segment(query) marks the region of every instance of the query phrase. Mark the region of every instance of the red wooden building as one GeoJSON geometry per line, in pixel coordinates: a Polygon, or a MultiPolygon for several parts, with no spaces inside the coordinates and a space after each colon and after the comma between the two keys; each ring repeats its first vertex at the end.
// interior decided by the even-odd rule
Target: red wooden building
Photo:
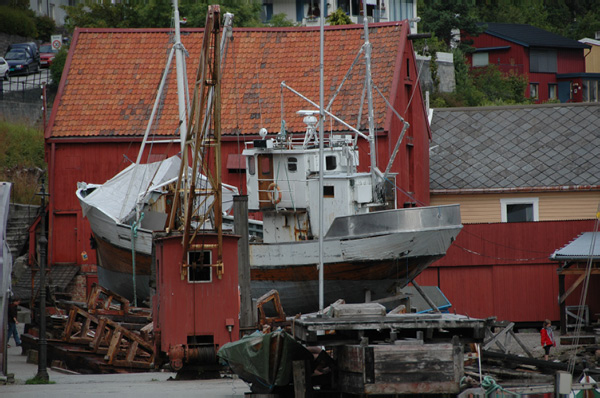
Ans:
{"type": "MultiPolygon", "coordinates": [[[[546,318],[556,321],[561,319],[559,311],[559,262],[550,259],[551,255],[583,232],[593,230],[594,220],[576,221],[550,221],[506,223],[466,224],[445,257],[426,269],[416,280],[422,285],[438,286],[452,304],[452,311],[474,317],[496,316],[500,320],[508,320],[514,322],[542,322],[546,318]]],[[[592,288],[587,301],[590,313],[600,313],[600,291],[592,288]]],[[[566,305],[578,305],[580,286],[567,300],[566,305]]],[[[577,275],[567,275],[564,282],[568,288],[577,279],[577,275]]]]}
{"type": "MultiPolygon", "coordinates": [[[[103,183],[135,160],[142,137],[147,126],[156,92],[170,46],[170,29],[77,29],[74,35],[45,137],[49,177],[49,264],[79,264],[92,281],[97,257],[90,246],[91,229],[82,215],[75,193],[78,182],[103,183]]],[[[223,182],[238,186],[243,193],[245,181],[245,163],[241,156],[245,141],[256,139],[261,128],[266,128],[271,135],[279,131],[283,117],[288,134],[303,134],[305,126],[296,111],[313,107],[279,85],[283,81],[317,103],[319,96],[319,30],[315,28],[235,29],[224,61],[222,82],[223,182]]],[[[429,203],[429,146],[430,132],[419,85],[414,53],[407,22],[373,24],[370,30],[370,41],[373,47],[372,62],[373,82],[395,109],[410,125],[391,171],[397,174],[396,183],[401,189],[398,194],[398,206],[411,205],[414,200],[402,192],[410,192],[418,202],[429,203]]],[[[325,102],[330,100],[363,45],[363,28],[361,24],[325,28],[325,102]]],[[[176,83],[174,70],[167,79],[165,96],[150,134],[156,139],[144,155],[146,160],[155,160],[178,152],[176,83]]],[[[330,109],[334,114],[363,131],[367,131],[367,108],[363,96],[364,64],[362,60],[353,70],[330,109]]],[[[374,93],[378,165],[385,168],[403,125],[386,106],[384,99],[374,93]]],[[[182,42],[190,55],[187,59],[188,81],[193,81],[197,67],[203,32],[199,29],[183,29],[182,42]]],[[[359,140],[360,154],[360,171],[368,171],[368,143],[359,140]]],[[[325,130],[344,131],[345,127],[327,120],[325,130]]]]}
{"type": "Polygon", "coordinates": [[[585,61],[585,55],[590,51],[590,45],[566,38],[529,25],[497,23],[486,23],[485,31],[476,37],[466,37],[467,40],[472,40],[475,51],[466,55],[472,68],[484,67],[488,65],[496,65],[503,73],[513,73],[526,76],[529,86],[525,93],[526,97],[534,99],[536,103],[543,103],[549,100],[560,100],[560,102],[582,102],[583,79],[590,74],[586,74],[585,61]]]}
{"type": "MultiPolygon", "coordinates": [[[[565,292],[572,288],[580,275],[571,271],[557,271],[563,264],[549,257],[582,233],[594,230],[600,198],[600,167],[597,156],[600,140],[595,127],[600,121],[600,104],[580,103],[438,109],[434,110],[432,126],[434,151],[431,156],[431,204],[460,203],[463,229],[445,257],[435,263],[420,276],[417,282],[439,286],[457,311],[477,317],[496,316],[500,319],[516,322],[537,322],[538,326],[546,317],[556,322],[561,318],[559,296],[563,296],[560,282],[563,277],[565,292]]],[[[592,277],[587,303],[590,315],[600,312],[597,275],[592,277]]],[[[566,305],[578,305],[580,287],[567,297],[566,305]]]]}

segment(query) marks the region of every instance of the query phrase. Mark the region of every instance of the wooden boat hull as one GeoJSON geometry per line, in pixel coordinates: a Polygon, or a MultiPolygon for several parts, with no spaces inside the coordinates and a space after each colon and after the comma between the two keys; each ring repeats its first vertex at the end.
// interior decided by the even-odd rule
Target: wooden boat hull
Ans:
{"type": "MultiPolygon", "coordinates": [[[[98,263],[98,277],[100,285],[126,298],[132,302],[134,298],[133,275],[133,262],[132,251],[115,245],[95,235],[99,265],[98,263]]],[[[135,257],[135,288],[138,301],[138,305],[142,301],[147,300],[150,296],[150,281],[152,256],[141,252],[136,252],[135,257]]]]}

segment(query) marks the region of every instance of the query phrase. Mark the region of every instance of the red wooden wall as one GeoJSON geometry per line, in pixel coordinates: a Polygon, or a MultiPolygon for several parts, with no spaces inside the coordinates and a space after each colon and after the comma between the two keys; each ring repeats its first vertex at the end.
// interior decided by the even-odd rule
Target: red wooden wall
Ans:
{"type": "MultiPolygon", "coordinates": [[[[539,83],[537,103],[546,102],[549,97],[549,93],[548,84],[558,84],[557,74],[580,73],[585,73],[585,61],[583,49],[557,49],[557,73],[530,73],[529,68],[529,48],[520,45],[516,43],[483,33],[477,37],[469,37],[473,42],[472,46],[479,48],[511,46],[509,49],[489,51],[489,63],[497,66],[501,71],[506,73],[511,72],[524,75],[527,77],[529,83],[539,83]]],[[[580,89],[573,97],[574,102],[580,102],[582,99],[580,89]]],[[[472,64],[472,54],[467,54],[468,61],[472,64]]],[[[529,87],[526,88],[525,96],[529,98],[529,87]]]]}
{"type": "MultiPolygon", "coordinates": [[[[157,293],[153,298],[155,331],[160,335],[161,350],[167,353],[170,347],[188,344],[188,336],[211,336],[217,348],[215,352],[226,343],[237,340],[239,335],[239,296],[238,279],[237,236],[223,235],[223,253],[224,273],[222,279],[217,278],[216,269],[211,269],[213,281],[204,283],[189,283],[181,278],[180,266],[182,249],[180,236],[173,236],[158,240],[156,244],[157,274],[157,293]],[[227,328],[228,324],[232,325],[231,332],[227,328]]],[[[203,236],[195,242],[209,245],[217,243],[216,234],[203,236]]],[[[216,264],[217,255],[213,249],[212,260],[216,264]]]]}
{"type": "MultiPolygon", "coordinates": [[[[580,233],[593,230],[594,220],[577,221],[557,221],[518,223],[466,224],[445,257],[434,263],[415,280],[422,285],[434,285],[439,287],[452,304],[452,311],[480,318],[495,316],[500,320],[519,322],[540,322],[547,318],[554,320],[560,320],[558,300],[559,293],[557,268],[562,264],[548,259],[551,254],[577,237],[580,233]]],[[[591,315],[600,312],[600,291],[591,288],[587,302],[591,315]]],[[[567,305],[577,305],[581,289],[577,289],[567,300],[567,305]]],[[[565,281],[567,290],[576,278],[568,276],[565,281]]],[[[592,282],[598,284],[598,277],[593,277],[592,282]]]]}

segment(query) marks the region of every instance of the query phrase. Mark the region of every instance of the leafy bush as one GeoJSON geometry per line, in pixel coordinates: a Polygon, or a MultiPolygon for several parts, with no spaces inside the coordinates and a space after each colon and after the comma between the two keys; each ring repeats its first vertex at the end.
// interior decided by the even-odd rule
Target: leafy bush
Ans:
{"type": "Polygon", "coordinates": [[[16,9],[4,6],[0,6],[0,32],[26,37],[36,37],[37,33],[34,20],[30,17],[26,11],[16,9]]]}
{"type": "Polygon", "coordinates": [[[46,168],[44,157],[44,142],[43,131],[38,128],[28,127],[24,125],[5,122],[0,121],[0,180],[13,183],[12,194],[12,200],[17,203],[25,203],[34,204],[39,201],[35,194],[39,187],[39,178],[46,168]]]}
{"type": "Polygon", "coordinates": [[[280,13],[272,16],[271,20],[268,21],[268,25],[272,27],[291,27],[296,25],[294,22],[286,18],[286,14],[280,13]]]}
{"type": "Polygon", "coordinates": [[[327,17],[326,20],[330,25],[339,25],[352,24],[352,22],[349,16],[340,8],[338,8],[338,9],[327,17]]]}
{"type": "Polygon", "coordinates": [[[56,31],[56,26],[55,21],[51,18],[47,16],[41,16],[35,18],[36,27],[37,33],[37,38],[44,42],[49,42],[52,34],[56,31]]]}
{"type": "Polygon", "coordinates": [[[57,88],[60,83],[64,66],[65,65],[68,53],[68,47],[64,44],[56,55],[50,67],[50,72],[52,80],[52,84],[53,88],[57,88]]]}

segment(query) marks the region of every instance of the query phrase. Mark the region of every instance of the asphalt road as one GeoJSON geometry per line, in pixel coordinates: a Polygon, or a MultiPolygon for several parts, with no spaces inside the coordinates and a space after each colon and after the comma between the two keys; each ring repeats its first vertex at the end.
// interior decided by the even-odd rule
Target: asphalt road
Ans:
{"type": "Polygon", "coordinates": [[[242,380],[227,378],[212,380],[174,380],[175,374],[170,372],[156,372],[104,375],[87,375],[67,374],[48,368],[49,379],[56,384],[40,385],[26,385],[25,382],[37,375],[38,365],[27,363],[27,357],[21,354],[21,348],[16,346],[11,338],[10,343],[12,347],[8,349],[8,373],[14,374],[15,384],[0,385],[0,397],[5,398],[43,398],[116,397],[156,398],[175,397],[208,397],[213,398],[238,397],[242,398],[246,392],[250,392],[249,387],[242,380]]]}

